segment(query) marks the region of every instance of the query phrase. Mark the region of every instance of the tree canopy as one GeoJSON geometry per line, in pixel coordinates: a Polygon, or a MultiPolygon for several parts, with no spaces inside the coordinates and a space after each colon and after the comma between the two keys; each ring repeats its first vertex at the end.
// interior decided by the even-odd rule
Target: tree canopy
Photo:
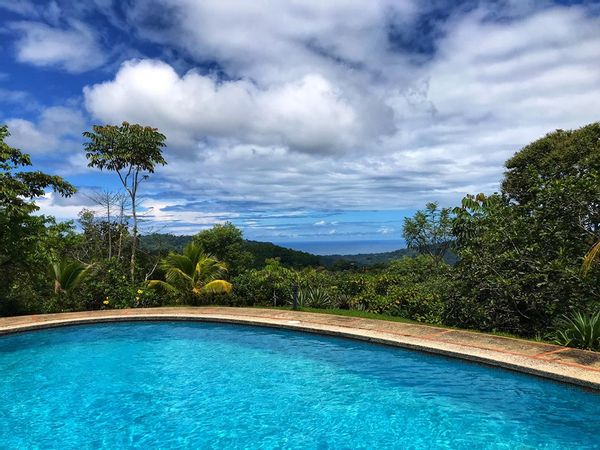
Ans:
{"type": "Polygon", "coordinates": [[[253,259],[252,254],[247,251],[242,231],[229,221],[223,224],[217,224],[211,228],[200,232],[194,236],[193,240],[203,252],[216,258],[224,262],[232,275],[236,275],[243,269],[252,265],[253,259]]]}
{"type": "Polygon", "coordinates": [[[34,201],[45,194],[46,189],[51,189],[60,195],[69,196],[75,192],[75,187],[60,177],[46,174],[40,171],[28,171],[24,169],[32,165],[29,155],[8,145],[4,140],[10,135],[7,126],[0,126],[0,312],[26,312],[27,304],[37,297],[31,293],[39,288],[46,272],[54,240],[68,225],[56,226],[51,218],[30,214],[38,209],[34,201]]]}
{"type": "Polygon", "coordinates": [[[591,268],[587,277],[582,277],[581,266],[584,256],[599,238],[600,216],[600,124],[593,124],[577,130],[554,132],[526,146],[506,163],[507,169],[500,194],[488,196],[481,194],[464,198],[461,208],[456,208],[453,233],[459,260],[455,271],[456,283],[450,299],[446,320],[450,324],[461,324],[528,335],[542,333],[564,314],[597,309],[600,298],[600,273],[591,268]]]}
{"type": "Polygon", "coordinates": [[[123,122],[120,126],[112,125],[94,125],[91,131],[84,132],[83,136],[89,140],[84,146],[89,166],[117,172],[122,179],[124,186],[130,186],[125,180],[130,176],[134,176],[136,172],[143,172],[154,173],[155,165],[165,165],[166,161],[162,154],[162,150],[166,145],[166,136],[160,133],[156,128],[123,122]]]}
{"type": "Polygon", "coordinates": [[[68,197],[75,193],[75,187],[58,176],[49,175],[39,171],[25,171],[21,168],[33,165],[29,155],[16,148],[10,147],[4,140],[10,136],[7,126],[0,126],[0,207],[5,213],[20,212],[27,213],[38,209],[31,200],[43,196],[49,187],[53,190],[63,196],[68,197]]]}
{"type": "Polygon", "coordinates": [[[504,179],[502,183],[502,191],[509,199],[522,203],[529,201],[547,182],[573,177],[584,177],[591,173],[600,171],[600,123],[593,123],[578,129],[566,131],[560,130],[550,133],[526,146],[506,162],[506,170],[504,179]]]}
{"type": "Polygon", "coordinates": [[[425,210],[417,211],[413,217],[404,219],[403,234],[404,238],[409,249],[414,249],[421,254],[427,254],[440,258],[444,256],[452,240],[451,229],[452,222],[450,208],[439,208],[438,203],[432,202],[427,204],[425,210]]]}
{"type": "Polygon", "coordinates": [[[141,182],[154,172],[156,165],[165,165],[166,161],[162,154],[162,150],[166,145],[166,136],[160,133],[156,128],[123,122],[120,126],[112,125],[94,125],[91,132],[87,131],[82,134],[89,140],[84,144],[88,166],[116,172],[123,186],[130,197],[133,222],[133,233],[130,266],[130,275],[133,282],[135,278],[135,264],[138,234],[137,199],[137,191],[141,182]]]}

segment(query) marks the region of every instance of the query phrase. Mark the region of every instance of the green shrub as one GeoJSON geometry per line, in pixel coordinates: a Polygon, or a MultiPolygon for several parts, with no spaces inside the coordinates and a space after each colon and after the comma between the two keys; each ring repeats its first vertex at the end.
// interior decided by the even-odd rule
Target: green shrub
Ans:
{"type": "Polygon", "coordinates": [[[138,288],[138,286],[131,283],[129,275],[128,266],[114,259],[98,262],[90,271],[84,282],[80,285],[77,291],[79,302],[78,308],[90,310],[112,308],[123,308],[135,306],[135,293],[138,288]]]}
{"type": "Polygon", "coordinates": [[[298,293],[298,301],[300,306],[310,307],[317,308],[328,308],[333,307],[333,303],[331,297],[326,290],[318,287],[309,287],[304,288],[300,289],[298,293]]]}
{"type": "Polygon", "coordinates": [[[260,306],[282,306],[288,304],[292,296],[292,285],[297,282],[298,276],[296,272],[281,265],[278,260],[269,260],[264,268],[259,270],[255,269],[249,270],[239,275],[232,280],[233,288],[233,294],[230,300],[232,305],[241,306],[259,305],[260,306]]]}
{"type": "Polygon", "coordinates": [[[592,350],[600,350],[600,312],[589,315],[582,314],[581,312],[577,312],[569,316],[564,316],[562,323],[560,324],[561,329],[557,330],[552,337],[555,342],[561,345],[575,347],[592,350]]]}
{"type": "Polygon", "coordinates": [[[388,295],[391,301],[385,313],[393,315],[412,319],[417,321],[438,324],[442,324],[442,313],[444,306],[444,302],[442,294],[439,289],[428,285],[402,285],[392,288],[388,295]]]}
{"type": "Polygon", "coordinates": [[[140,308],[161,306],[161,305],[174,303],[174,301],[170,301],[172,297],[167,293],[159,293],[153,289],[149,289],[144,286],[141,286],[135,289],[134,295],[134,299],[131,305],[133,307],[140,307],[140,308]]]}

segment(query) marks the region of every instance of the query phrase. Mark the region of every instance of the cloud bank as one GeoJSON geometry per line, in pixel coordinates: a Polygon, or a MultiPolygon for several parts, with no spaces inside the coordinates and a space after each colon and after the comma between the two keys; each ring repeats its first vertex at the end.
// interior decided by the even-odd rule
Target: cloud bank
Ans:
{"type": "MultiPolygon", "coordinates": [[[[527,143],[555,129],[578,127],[600,119],[600,11],[592,5],[557,6],[551,2],[432,2],[392,1],[274,2],[168,0],[160,3],[131,1],[127,9],[103,8],[104,21],[136,38],[135,59],[111,59],[97,30],[90,25],[88,8],[61,7],[65,11],[80,11],[70,19],[41,25],[42,21],[11,21],[20,36],[15,42],[17,59],[23,63],[80,73],[103,67],[81,89],[81,103],[91,123],[130,121],[156,126],[168,136],[168,165],[157,173],[147,195],[155,218],[180,229],[210,220],[236,219],[258,237],[301,235],[309,229],[326,229],[341,211],[387,211],[410,211],[433,199],[450,206],[469,192],[497,190],[505,160],[527,143]],[[265,218],[269,215],[282,217],[276,221],[265,218]],[[95,59],[86,56],[95,52],[101,56],[95,59]]],[[[50,107],[34,118],[11,117],[14,139],[41,153],[59,146],[65,135],[50,120],[59,113],[50,107]],[[57,142],[43,143],[43,136],[51,134],[57,142]]],[[[402,223],[380,219],[365,232],[356,217],[346,217],[335,225],[336,235],[351,230],[376,236],[397,237],[402,223]]],[[[76,116],[64,116],[71,129],[79,126],[76,116]]]]}

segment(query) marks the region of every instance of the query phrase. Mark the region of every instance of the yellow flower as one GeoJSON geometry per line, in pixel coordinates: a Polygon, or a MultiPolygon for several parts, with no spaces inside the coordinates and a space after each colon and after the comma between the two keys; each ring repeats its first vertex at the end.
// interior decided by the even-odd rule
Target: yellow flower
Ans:
{"type": "Polygon", "coordinates": [[[137,296],[135,297],[136,301],[139,301],[140,297],[137,296]]]}
{"type": "Polygon", "coordinates": [[[140,289],[138,289],[137,292],[139,294],[143,294],[144,291],[140,289]]]}
{"type": "Polygon", "coordinates": [[[104,305],[108,305],[109,304],[109,300],[107,299],[108,300],[104,300],[103,303],[104,305]]]}

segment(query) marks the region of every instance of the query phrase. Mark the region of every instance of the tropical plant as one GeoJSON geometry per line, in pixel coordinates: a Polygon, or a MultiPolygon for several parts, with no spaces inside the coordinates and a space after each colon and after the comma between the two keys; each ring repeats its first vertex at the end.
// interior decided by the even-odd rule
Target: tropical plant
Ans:
{"type": "MultiPolygon", "coordinates": [[[[506,163],[506,171],[500,194],[469,196],[464,199],[461,207],[454,210],[453,232],[455,236],[454,248],[459,260],[453,271],[454,289],[448,291],[443,319],[446,324],[483,330],[497,330],[528,336],[547,332],[558,317],[573,311],[596,310],[600,297],[600,272],[590,269],[586,277],[582,276],[581,259],[590,249],[591,241],[600,227],[600,122],[572,131],[556,131],[523,148],[506,163]]],[[[592,261],[594,252],[590,252],[586,261],[592,261]]]]}
{"type": "Polygon", "coordinates": [[[282,265],[280,261],[276,259],[268,259],[264,268],[248,270],[234,278],[233,282],[234,286],[234,304],[239,305],[262,305],[283,306],[292,296],[292,285],[298,281],[296,272],[282,265]]]}
{"type": "Polygon", "coordinates": [[[425,254],[433,256],[440,259],[446,254],[452,240],[452,221],[450,208],[440,208],[436,202],[426,203],[426,209],[417,211],[413,217],[404,219],[403,232],[403,236],[406,241],[408,248],[416,250],[420,254],[425,254]]]}
{"type": "Polygon", "coordinates": [[[0,315],[25,314],[39,311],[52,292],[47,279],[47,268],[50,262],[51,247],[60,239],[56,238],[65,227],[56,225],[52,218],[31,213],[39,209],[34,201],[51,189],[60,196],[69,197],[75,192],[75,187],[57,176],[49,175],[37,170],[28,170],[32,163],[29,155],[16,148],[9,146],[5,141],[10,135],[7,127],[0,124],[0,315]]]}
{"type": "Polygon", "coordinates": [[[596,261],[600,261],[600,240],[598,240],[592,247],[586,255],[585,255],[582,266],[582,272],[585,276],[589,272],[593,265],[596,261]]]}
{"type": "Polygon", "coordinates": [[[555,342],[561,345],[593,350],[600,350],[600,311],[594,314],[586,315],[580,312],[576,312],[570,316],[564,316],[562,324],[562,329],[556,331],[552,337],[555,342]]]}
{"type": "MultiPolygon", "coordinates": [[[[584,178],[600,170],[600,122],[596,122],[574,130],[557,130],[527,145],[506,162],[506,169],[505,176],[502,182],[502,190],[511,200],[521,204],[527,203],[538,194],[540,185],[544,186],[549,181],[558,179],[577,178],[584,178]]],[[[587,219],[591,216],[597,216],[600,206],[597,202],[588,204],[589,208],[581,219],[587,219]]],[[[582,225],[593,225],[593,221],[589,222],[582,220],[582,225]]],[[[587,196],[584,191],[579,193],[587,199],[594,198],[587,196]]],[[[593,195],[593,190],[588,192],[593,195]]]]}
{"type": "Polygon", "coordinates": [[[137,194],[140,183],[148,178],[154,171],[157,164],[165,165],[166,161],[162,154],[162,150],[165,145],[166,137],[155,128],[124,122],[120,126],[110,125],[94,125],[91,132],[87,131],[82,135],[89,140],[84,144],[88,166],[116,172],[123,186],[130,197],[133,222],[132,235],[132,245],[130,265],[130,272],[131,280],[135,281],[136,253],[138,236],[137,199],[137,194]]]}
{"type": "Polygon", "coordinates": [[[197,246],[205,253],[213,256],[227,265],[230,276],[236,276],[244,270],[252,266],[253,257],[251,253],[247,251],[242,231],[229,222],[222,224],[218,224],[209,229],[202,231],[195,235],[193,239],[197,246]]]}
{"type": "Polygon", "coordinates": [[[61,293],[68,293],[77,287],[88,272],[90,267],[89,265],[85,265],[78,261],[70,261],[66,259],[61,259],[52,263],[52,270],[54,285],[54,292],[58,294],[61,293]]]}
{"type": "Polygon", "coordinates": [[[220,278],[227,270],[226,265],[211,256],[204,254],[199,246],[192,241],[184,249],[183,254],[171,252],[162,260],[160,266],[165,274],[165,280],[148,280],[147,285],[153,288],[161,288],[179,295],[186,302],[197,303],[202,294],[216,294],[231,293],[232,285],[228,282],[220,278]]]}
{"type": "Polygon", "coordinates": [[[298,301],[300,306],[319,308],[325,308],[330,307],[332,302],[330,296],[326,290],[316,287],[311,286],[304,288],[300,289],[298,293],[298,301]]]}
{"type": "Polygon", "coordinates": [[[130,281],[128,264],[113,257],[110,259],[100,259],[96,261],[87,274],[85,280],[80,286],[77,291],[77,301],[80,308],[92,310],[107,308],[126,308],[135,306],[135,292],[140,286],[130,281]]]}

